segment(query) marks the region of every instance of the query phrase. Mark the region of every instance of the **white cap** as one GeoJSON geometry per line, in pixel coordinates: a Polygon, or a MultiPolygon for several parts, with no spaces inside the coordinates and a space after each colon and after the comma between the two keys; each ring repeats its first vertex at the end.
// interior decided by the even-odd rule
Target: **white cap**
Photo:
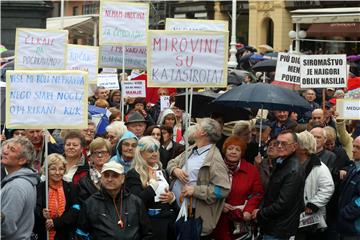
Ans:
{"type": "Polygon", "coordinates": [[[114,161],[110,161],[110,162],[105,163],[102,168],[101,173],[103,173],[107,171],[113,171],[119,174],[124,174],[124,169],[122,165],[114,161]]]}

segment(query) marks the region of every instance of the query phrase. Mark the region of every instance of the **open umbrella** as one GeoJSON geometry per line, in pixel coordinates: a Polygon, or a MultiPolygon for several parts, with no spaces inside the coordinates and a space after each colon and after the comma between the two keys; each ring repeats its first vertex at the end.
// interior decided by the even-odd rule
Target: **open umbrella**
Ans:
{"type": "Polygon", "coordinates": [[[347,56],[347,61],[351,62],[356,61],[360,61],[360,55],[349,55],[351,56],[347,56]]]}
{"type": "Polygon", "coordinates": [[[266,59],[272,59],[276,60],[278,56],[278,52],[272,52],[268,53],[265,53],[263,58],[266,59]]]}
{"type": "Polygon", "coordinates": [[[272,60],[268,59],[270,60],[264,60],[257,63],[252,67],[253,71],[258,72],[272,72],[276,70],[276,66],[277,62],[276,60],[272,60]]]}
{"type": "Polygon", "coordinates": [[[256,80],[256,78],[252,72],[249,72],[245,70],[232,69],[234,70],[229,71],[228,76],[228,84],[237,85],[239,85],[243,83],[246,76],[248,76],[251,78],[251,82],[255,82],[256,80]]]}

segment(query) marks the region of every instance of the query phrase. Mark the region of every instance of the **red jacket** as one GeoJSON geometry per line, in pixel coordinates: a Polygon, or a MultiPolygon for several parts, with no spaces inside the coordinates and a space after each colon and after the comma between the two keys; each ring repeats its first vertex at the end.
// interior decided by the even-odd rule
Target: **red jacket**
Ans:
{"type": "MultiPolygon", "coordinates": [[[[233,173],[231,191],[226,200],[226,203],[235,206],[243,205],[247,199],[247,203],[243,211],[249,212],[251,214],[254,209],[258,208],[258,207],[262,200],[264,193],[263,187],[258,169],[253,165],[244,160],[242,160],[239,168],[233,173]]],[[[226,213],[222,213],[217,225],[216,229],[214,231],[214,235],[215,239],[222,240],[232,240],[236,238],[232,233],[234,229],[233,224],[234,220],[238,222],[243,221],[243,212],[239,209],[226,213]]]]}

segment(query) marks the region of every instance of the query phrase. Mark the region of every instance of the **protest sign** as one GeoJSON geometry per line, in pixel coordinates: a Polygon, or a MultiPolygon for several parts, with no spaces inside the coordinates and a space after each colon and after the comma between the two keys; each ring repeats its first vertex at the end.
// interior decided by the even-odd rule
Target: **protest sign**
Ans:
{"type": "Polygon", "coordinates": [[[121,45],[142,46],[146,45],[149,15],[149,4],[143,3],[122,2],[104,1],[100,1],[100,22],[99,45],[113,45],[117,46],[121,45]]]}
{"type": "Polygon", "coordinates": [[[87,100],[88,96],[87,87],[88,89],[87,72],[74,70],[64,71],[55,70],[47,71],[41,70],[34,71],[16,70],[6,72],[6,80],[7,82],[6,95],[7,100],[6,105],[6,128],[13,128],[34,129],[41,128],[72,129],[82,129],[87,128],[88,113],[87,115],[88,105],[87,100]]]}
{"type": "Polygon", "coordinates": [[[300,67],[301,79],[301,88],[339,88],[346,87],[347,83],[346,55],[301,55],[300,59],[301,69],[300,67]]]}
{"type": "Polygon", "coordinates": [[[25,28],[16,28],[15,53],[15,70],[28,69],[35,70],[39,69],[46,70],[65,70],[66,66],[66,59],[68,35],[68,31],[62,30],[27,29],[25,28]]]}
{"type": "Polygon", "coordinates": [[[168,108],[170,108],[170,96],[160,96],[160,111],[162,111],[168,108]]]}
{"type": "Polygon", "coordinates": [[[68,44],[67,51],[67,64],[66,69],[71,70],[80,70],[88,72],[88,79],[89,83],[96,83],[97,76],[98,72],[98,47],[78,45],[68,44]]]}
{"type": "Polygon", "coordinates": [[[106,88],[107,89],[114,90],[119,89],[119,83],[117,74],[98,74],[97,85],[98,86],[102,86],[106,88]]]}
{"type": "Polygon", "coordinates": [[[117,69],[115,68],[103,68],[101,73],[113,73],[117,74],[117,69]]]}
{"type": "MultiPolygon", "coordinates": [[[[100,63],[100,67],[115,68],[122,68],[123,64],[123,55],[122,51],[123,47],[121,46],[114,46],[107,45],[103,46],[100,46],[100,57],[99,59],[100,63]]],[[[146,69],[146,46],[125,46],[125,69],[132,69],[136,68],[141,69],[146,69]]]]}
{"type": "Polygon", "coordinates": [[[134,97],[132,98],[141,97],[146,97],[145,81],[143,80],[133,80],[129,81],[123,81],[121,82],[122,86],[122,93],[124,97],[134,97]]]}
{"type": "Polygon", "coordinates": [[[227,21],[217,20],[210,20],[188,19],[182,19],[166,18],[165,30],[187,30],[191,31],[195,30],[200,31],[228,31],[228,23],[227,21]]]}
{"type": "Polygon", "coordinates": [[[339,114],[338,119],[354,119],[352,120],[358,119],[359,121],[360,117],[360,99],[337,99],[336,104],[336,110],[339,114]]]}
{"type": "Polygon", "coordinates": [[[225,87],[227,83],[228,39],[228,32],[214,31],[158,31],[154,30],[149,32],[148,44],[147,48],[148,52],[147,58],[148,86],[153,87],[225,87]]]}
{"type": "Polygon", "coordinates": [[[300,85],[300,56],[295,54],[281,53],[279,53],[277,59],[276,71],[275,76],[275,80],[288,83],[300,85]]]}

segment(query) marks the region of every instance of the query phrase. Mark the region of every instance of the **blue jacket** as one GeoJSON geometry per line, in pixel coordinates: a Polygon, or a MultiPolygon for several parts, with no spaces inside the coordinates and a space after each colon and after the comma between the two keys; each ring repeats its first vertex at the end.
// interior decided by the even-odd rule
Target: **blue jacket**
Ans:
{"type": "Polygon", "coordinates": [[[360,167],[356,167],[353,163],[348,170],[348,175],[343,184],[341,190],[339,202],[339,208],[338,229],[341,234],[348,236],[360,236],[360,167]]]}

